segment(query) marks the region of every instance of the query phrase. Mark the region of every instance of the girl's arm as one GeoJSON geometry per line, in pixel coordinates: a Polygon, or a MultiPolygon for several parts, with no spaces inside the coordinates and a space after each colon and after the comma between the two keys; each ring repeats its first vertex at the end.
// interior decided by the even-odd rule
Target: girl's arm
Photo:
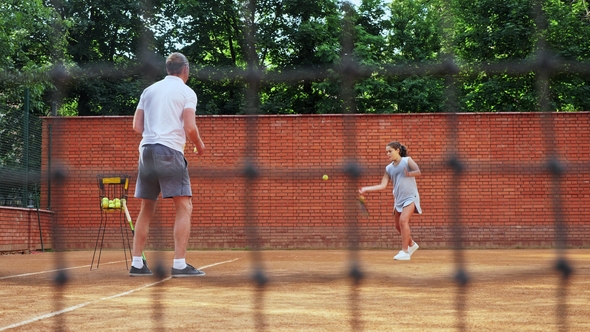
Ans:
{"type": "Polygon", "coordinates": [[[408,161],[408,163],[409,169],[405,169],[405,175],[409,177],[417,177],[421,175],[421,172],[418,166],[413,160],[413,159],[409,158],[408,161]]]}
{"type": "Polygon", "coordinates": [[[362,194],[369,191],[377,191],[385,189],[387,187],[389,180],[389,175],[386,173],[384,173],[381,183],[378,185],[363,187],[360,190],[359,188],[359,193],[362,194]]]}

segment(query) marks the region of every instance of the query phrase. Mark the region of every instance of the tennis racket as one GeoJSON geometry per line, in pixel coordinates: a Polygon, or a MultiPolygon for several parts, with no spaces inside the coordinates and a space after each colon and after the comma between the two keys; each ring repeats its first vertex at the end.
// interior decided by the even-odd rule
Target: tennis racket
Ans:
{"type": "Polygon", "coordinates": [[[359,206],[362,214],[366,216],[370,215],[367,207],[365,198],[363,195],[359,195],[358,198],[359,206]]]}
{"type": "MultiPolygon", "coordinates": [[[[124,210],[128,223],[129,223],[132,234],[134,237],[134,228],[132,220],[126,204],[126,199],[122,199],[121,202],[121,204],[124,210]]],[[[144,265],[147,266],[147,263],[146,258],[144,253],[142,251],[142,257],[144,265]]]]}

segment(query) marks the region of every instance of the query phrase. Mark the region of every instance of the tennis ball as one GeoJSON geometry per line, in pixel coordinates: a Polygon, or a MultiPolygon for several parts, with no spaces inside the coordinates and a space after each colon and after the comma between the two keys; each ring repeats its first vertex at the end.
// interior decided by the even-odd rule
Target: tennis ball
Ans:
{"type": "Polygon", "coordinates": [[[197,148],[195,146],[193,152],[197,152],[197,148]]]}
{"type": "Polygon", "coordinates": [[[101,206],[103,209],[107,209],[109,204],[109,201],[107,197],[103,197],[101,202],[101,206]]]}
{"type": "Polygon", "coordinates": [[[329,179],[328,175],[323,175],[322,179],[324,180],[328,180],[329,179]]]}

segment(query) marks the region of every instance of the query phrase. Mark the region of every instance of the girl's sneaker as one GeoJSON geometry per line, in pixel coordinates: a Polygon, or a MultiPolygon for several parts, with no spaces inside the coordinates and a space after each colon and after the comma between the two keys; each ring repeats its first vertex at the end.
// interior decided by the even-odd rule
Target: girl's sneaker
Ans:
{"type": "Polygon", "coordinates": [[[394,255],[394,260],[410,260],[410,254],[407,252],[402,251],[404,250],[400,250],[400,251],[395,257],[394,255]]]}

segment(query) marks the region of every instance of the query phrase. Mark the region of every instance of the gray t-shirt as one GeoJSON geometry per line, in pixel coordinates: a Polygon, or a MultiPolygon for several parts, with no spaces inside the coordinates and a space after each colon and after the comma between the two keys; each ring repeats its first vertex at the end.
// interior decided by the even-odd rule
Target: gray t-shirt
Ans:
{"type": "Polygon", "coordinates": [[[422,215],[422,210],[420,206],[420,199],[415,178],[406,176],[404,170],[409,168],[408,162],[411,157],[402,157],[400,162],[397,166],[392,163],[386,166],[386,173],[389,175],[394,187],[393,192],[395,200],[395,208],[398,212],[402,212],[403,208],[404,207],[414,202],[416,212],[422,215]]]}

